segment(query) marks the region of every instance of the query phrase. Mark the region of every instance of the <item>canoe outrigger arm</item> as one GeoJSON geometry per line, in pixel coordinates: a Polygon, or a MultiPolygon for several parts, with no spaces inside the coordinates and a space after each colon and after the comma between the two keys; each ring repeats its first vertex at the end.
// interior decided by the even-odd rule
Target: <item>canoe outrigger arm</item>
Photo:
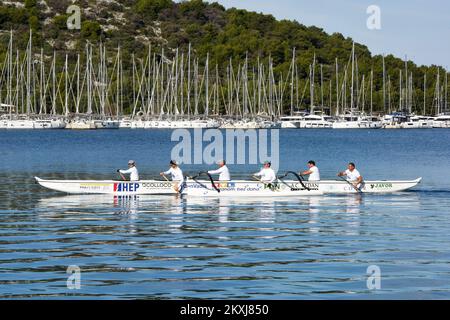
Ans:
{"type": "Polygon", "coordinates": [[[219,193],[220,193],[220,190],[216,185],[212,177],[208,172],[202,171],[203,172],[199,172],[196,176],[192,177],[188,176],[187,177],[193,180],[201,186],[206,189],[208,189],[209,188],[202,183],[196,179],[203,175],[206,175],[209,179],[213,188],[219,193]]]}
{"type": "Polygon", "coordinates": [[[278,180],[289,187],[289,188],[294,189],[282,180],[289,175],[294,175],[300,183],[304,189],[308,190],[308,191],[312,190],[310,188],[306,186],[303,182],[303,178],[295,172],[293,171],[288,171],[282,176],[278,177],[278,180]]]}

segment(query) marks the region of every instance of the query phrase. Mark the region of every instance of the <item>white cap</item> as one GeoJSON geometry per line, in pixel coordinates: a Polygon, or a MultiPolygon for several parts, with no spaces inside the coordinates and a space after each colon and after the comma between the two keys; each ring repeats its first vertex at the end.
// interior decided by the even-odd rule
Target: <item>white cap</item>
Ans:
{"type": "Polygon", "coordinates": [[[129,159],[128,164],[135,165],[135,161],[134,160],[130,160],[129,159]]]}

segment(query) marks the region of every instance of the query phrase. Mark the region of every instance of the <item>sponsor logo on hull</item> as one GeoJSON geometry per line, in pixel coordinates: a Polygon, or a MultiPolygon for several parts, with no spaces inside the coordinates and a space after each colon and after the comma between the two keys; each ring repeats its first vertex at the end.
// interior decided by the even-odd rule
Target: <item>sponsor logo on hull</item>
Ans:
{"type": "Polygon", "coordinates": [[[114,183],[114,189],[113,187],[114,192],[137,192],[140,187],[140,184],[138,183],[114,183]]]}

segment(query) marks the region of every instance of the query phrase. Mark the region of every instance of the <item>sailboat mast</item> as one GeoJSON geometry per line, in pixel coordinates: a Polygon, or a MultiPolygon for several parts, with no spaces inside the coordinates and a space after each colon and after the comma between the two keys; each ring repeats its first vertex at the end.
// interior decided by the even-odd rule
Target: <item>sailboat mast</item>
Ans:
{"type": "Polygon", "coordinates": [[[338,59],[336,56],[335,60],[336,68],[336,115],[340,114],[339,113],[339,74],[338,63],[338,59]]]}
{"type": "Polygon", "coordinates": [[[311,87],[311,108],[310,112],[313,113],[314,111],[314,103],[315,85],[315,67],[316,55],[314,52],[313,63],[311,69],[311,73],[310,71],[311,77],[310,81],[311,87]]]}
{"type": "Polygon", "coordinates": [[[323,111],[324,105],[324,100],[323,83],[323,64],[320,65],[321,79],[321,107],[323,111]]]}
{"type": "Polygon", "coordinates": [[[386,72],[385,61],[385,57],[383,53],[382,59],[383,77],[383,112],[386,112],[386,72]]]}
{"type": "Polygon", "coordinates": [[[296,49],[294,47],[293,52],[292,58],[291,73],[291,102],[290,115],[293,116],[294,110],[294,84],[295,66],[295,53],[296,49]]]}
{"type": "Polygon", "coordinates": [[[66,53],[65,60],[65,112],[66,118],[69,114],[68,101],[68,56],[66,53]]]}
{"type": "Polygon", "coordinates": [[[351,102],[350,106],[351,110],[351,113],[353,113],[354,105],[354,71],[355,49],[355,45],[353,42],[352,53],[352,64],[351,73],[352,71],[351,78],[351,102]]]}
{"type": "Polygon", "coordinates": [[[424,91],[423,100],[423,115],[426,115],[426,72],[424,75],[424,88],[423,93],[424,91]]]}

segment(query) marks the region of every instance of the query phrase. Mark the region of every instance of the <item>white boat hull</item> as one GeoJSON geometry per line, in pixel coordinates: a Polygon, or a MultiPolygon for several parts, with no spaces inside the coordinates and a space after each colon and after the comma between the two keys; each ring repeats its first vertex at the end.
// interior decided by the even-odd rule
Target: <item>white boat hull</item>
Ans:
{"type": "Polygon", "coordinates": [[[175,194],[177,193],[172,182],[160,181],[153,180],[133,182],[126,181],[100,180],[45,180],[35,177],[37,183],[46,188],[52,190],[72,194],[103,194],[126,195],[165,194],[175,194]]]}
{"type": "Polygon", "coordinates": [[[270,185],[261,182],[253,181],[239,181],[221,182],[215,183],[216,188],[212,187],[211,183],[203,181],[199,183],[192,181],[188,181],[186,189],[183,193],[191,197],[234,197],[232,198],[241,197],[297,197],[322,195],[324,192],[317,190],[309,190],[302,188],[290,188],[283,184],[277,183],[270,185]]]}
{"type": "MultiPolygon", "coordinates": [[[[317,189],[325,194],[337,194],[360,193],[392,193],[405,191],[413,188],[421,182],[422,178],[410,181],[366,181],[361,185],[359,185],[357,190],[349,183],[345,181],[325,180],[318,182],[304,182],[305,186],[312,189],[317,189]]],[[[293,187],[300,187],[299,181],[286,181],[287,184],[293,187]]]]}
{"type": "Polygon", "coordinates": [[[382,126],[381,122],[377,122],[359,121],[342,121],[338,122],[334,122],[333,125],[333,129],[378,129],[382,128],[382,126]]]}
{"type": "Polygon", "coordinates": [[[22,130],[30,129],[34,129],[34,122],[31,120],[1,120],[0,123],[0,129],[24,129],[22,130]]]}
{"type": "MultiPolygon", "coordinates": [[[[417,186],[421,182],[421,178],[410,181],[365,181],[357,190],[347,182],[343,181],[326,180],[318,182],[304,182],[304,184],[309,190],[305,189],[298,181],[292,181],[276,182],[271,187],[266,184],[255,181],[243,181],[215,182],[215,189],[209,181],[197,181],[188,180],[182,193],[188,196],[213,197],[276,197],[307,196],[327,194],[372,193],[391,193],[405,191],[417,186]]],[[[163,195],[178,194],[178,190],[179,184],[175,182],[159,181],[155,180],[145,180],[136,182],[105,180],[45,180],[35,177],[36,181],[42,186],[51,190],[72,194],[102,194],[125,195],[163,195]]]]}

